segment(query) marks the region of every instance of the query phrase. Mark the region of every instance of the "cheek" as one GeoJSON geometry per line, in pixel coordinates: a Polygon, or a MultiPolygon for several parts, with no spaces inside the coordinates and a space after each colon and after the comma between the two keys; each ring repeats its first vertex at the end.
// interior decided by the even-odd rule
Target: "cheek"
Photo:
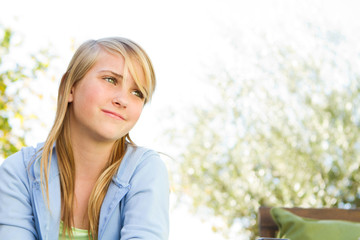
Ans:
{"type": "Polygon", "coordinates": [[[75,108],[77,108],[79,112],[83,112],[82,113],[87,115],[91,114],[91,110],[95,105],[99,103],[99,99],[101,99],[101,92],[99,91],[93,91],[90,89],[88,89],[84,88],[80,95],[75,95],[74,104],[75,104],[75,108]]]}
{"type": "Polygon", "coordinates": [[[143,107],[143,105],[139,105],[135,107],[134,107],[132,111],[132,116],[135,121],[137,121],[141,115],[143,107]]]}

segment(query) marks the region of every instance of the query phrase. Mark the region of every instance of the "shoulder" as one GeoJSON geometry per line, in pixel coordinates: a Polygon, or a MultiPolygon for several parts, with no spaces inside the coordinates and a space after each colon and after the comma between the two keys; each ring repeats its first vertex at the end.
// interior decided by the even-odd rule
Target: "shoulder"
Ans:
{"type": "Polygon", "coordinates": [[[23,177],[27,175],[27,172],[28,166],[31,161],[31,160],[35,158],[35,148],[31,147],[24,147],[19,151],[13,154],[6,159],[5,160],[0,167],[0,179],[5,178],[10,176],[14,176],[23,177]]]}
{"type": "Polygon", "coordinates": [[[142,175],[142,174],[163,176],[167,178],[167,168],[164,162],[161,158],[159,154],[154,150],[138,146],[128,146],[127,151],[120,165],[117,176],[118,180],[124,184],[128,184],[135,175],[142,175]]]}
{"type": "Polygon", "coordinates": [[[31,186],[30,182],[32,178],[29,178],[29,163],[35,155],[35,149],[31,147],[27,147],[22,149],[18,152],[8,157],[3,163],[0,167],[0,196],[1,194],[0,202],[4,204],[4,201],[10,201],[5,204],[11,204],[11,201],[5,196],[11,196],[16,194],[20,199],[22,195],[23,196],[28,196],[31,186]]]}
{"type": "Polygon", "coordinates": [[[124,224],[121,230],[121,234],[122,238],[127,239],[139,238],[140,239],[168,239],[169,219],[169,195],[170,191],[168,175],[166,165],[157,152],[143,147],[129,148],[123,160],[119,173],[119,177],[126,181],[128,190],[122,201],[121,210],[121,217],[124,224]]]}
{"type": "Polygon", "coordinates": [[[0,167],[0,235],[8,239],[35,239],[37,232],[35,228],[34,218],[34,214],[32,206],[32,178],[29,177],[29,164],[35,156],[35,149],[31,147],[27,147],[12,155],[6,159],[0,167]]]}

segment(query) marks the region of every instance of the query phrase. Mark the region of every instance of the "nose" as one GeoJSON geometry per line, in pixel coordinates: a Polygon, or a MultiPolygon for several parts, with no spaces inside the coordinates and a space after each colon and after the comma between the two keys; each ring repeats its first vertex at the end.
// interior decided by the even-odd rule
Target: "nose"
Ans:
{"type": "Polygon", "coordinates": [[[126,108],[128,104],[128,100],[126,96],[126,94],[118,94],[120,95],[117,95],[113,98],[112,102],[115,106],[123,108],[126,108]]]}

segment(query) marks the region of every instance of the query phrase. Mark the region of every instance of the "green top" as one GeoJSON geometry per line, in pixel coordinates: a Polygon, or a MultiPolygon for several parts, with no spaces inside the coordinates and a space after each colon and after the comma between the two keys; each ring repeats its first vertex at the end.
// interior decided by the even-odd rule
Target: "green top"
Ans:
{"type": "MultiPolygon", "coordinates": [[[[76,228],[72,228],[73,236],[72,240],[89,240],[88,234],[88,230],[80,229],[76,228]]],[[[61,220],[59,230],[59,240],[70,240],[70,238],[67,232],[65,234],[65,238],[62,238],[63,223],[61,220]]]]}

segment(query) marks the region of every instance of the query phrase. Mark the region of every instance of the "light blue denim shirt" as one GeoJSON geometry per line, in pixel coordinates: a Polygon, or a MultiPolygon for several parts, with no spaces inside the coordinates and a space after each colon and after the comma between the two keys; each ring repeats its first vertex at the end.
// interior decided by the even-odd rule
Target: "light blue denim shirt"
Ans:
{"type": "MultiPolygon", "coordinates": [[[[100,214],[98,240],[130,239],[163,240],[168,239],[169,223],[169,185],[167,168],[156,152],[145,148],[129,146],[117,173],[113,178],[103,202],[100,214]]],[[[41,190],[40,181],[40,162],[38,158],[28,169],[29,162],[33,159],[36,150],[41,148],[43,144],[39,144],[36,149],[32,147],[27,147],[7,158],[0,167],[0,239],[23,240],[58,240],[60,218],[61,200],[59,173],[56,154],[54,148],[49,177],[50,212],[48,209],[41,190]]]]}

